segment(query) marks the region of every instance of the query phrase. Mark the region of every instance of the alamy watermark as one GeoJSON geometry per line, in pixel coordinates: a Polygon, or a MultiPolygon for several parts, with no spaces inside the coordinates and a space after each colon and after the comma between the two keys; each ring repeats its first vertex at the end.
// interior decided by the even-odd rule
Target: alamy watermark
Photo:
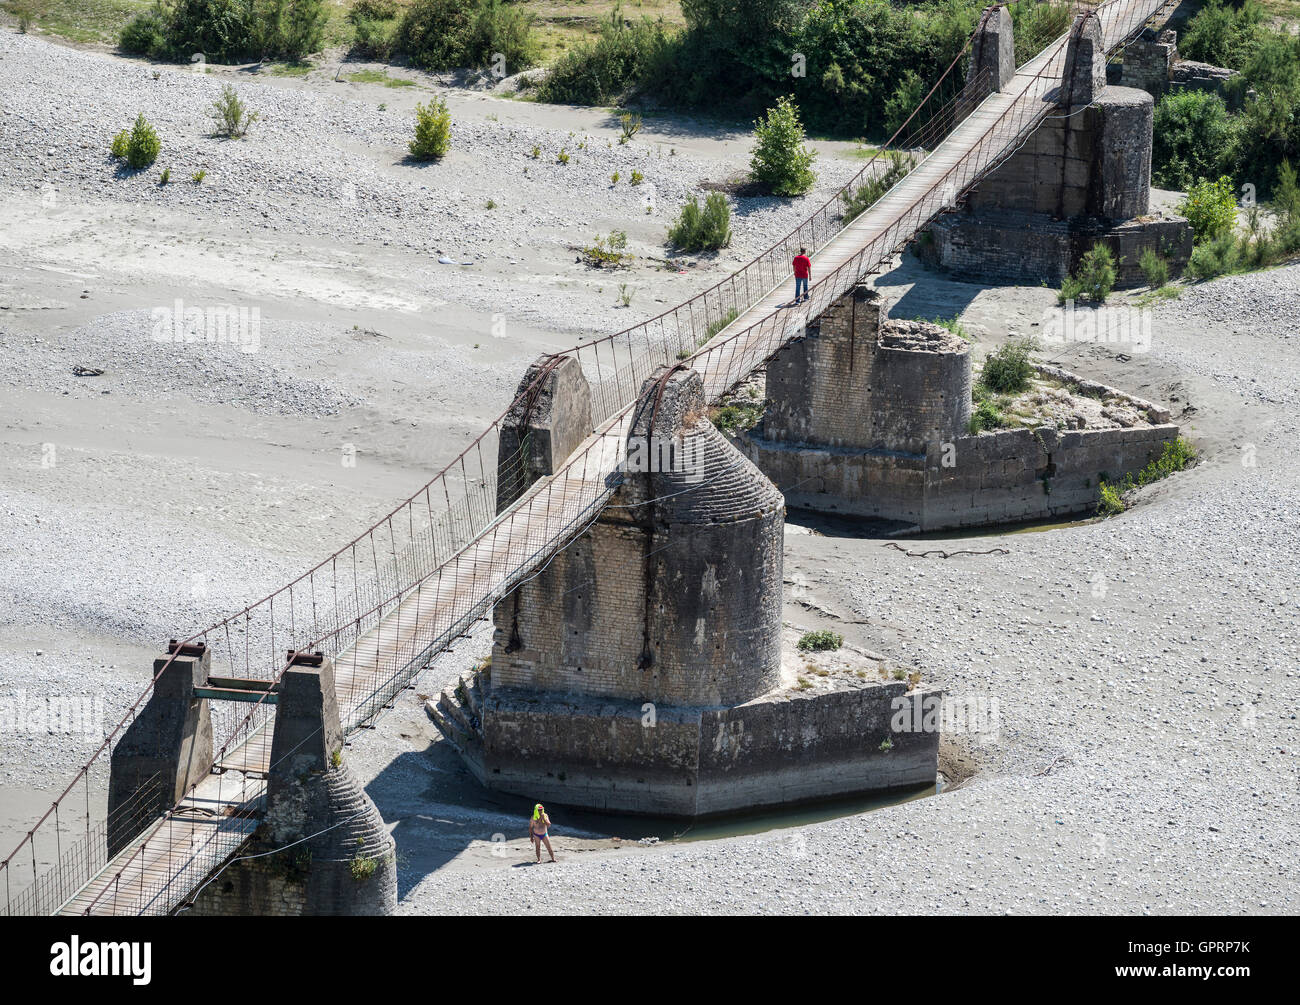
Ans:
{"type": "Polygon", "coordinates": [[[77,736],[87,741],[101,741],[105,734],[105,703],[102,695],[88,696],[71,696],[57,695],[35,699],[24,689],[0,698],[0,735],[47,734],[77,736]]]}
{"type": "Polygon", "coordinates": [[[260,347],[260,308],[225,304],[206,307],[186,307],[178,297],[171,306],[155,307],[152,312],[153,325],[150,339],[155,342],[173,344],[227,344],[237,346],[242,353],[255,353],[260,347]]]}
{"type": "Polygon", "coordinates": [[[1104,305],[1088,308],[1078,307],[1072,298],[1061,307],[1050,309],[1043,314],[1042,338],[1045,342],[1062,344],[1079,343],[1098,343],[1124,346],[1132,353],[1147,353],[1152,345],[1152,313],[1149,308],[1104,305]]]}
{"type": "Polygon", "coordinates": [[[892,733],[937,732],[953,735],[971,735],[980,746],[1000,739],[1000,703],[996,697],[982,696],[956,696],[928,694],[912,694],[896,697],[891,702],[891,729],[892,733]]]}

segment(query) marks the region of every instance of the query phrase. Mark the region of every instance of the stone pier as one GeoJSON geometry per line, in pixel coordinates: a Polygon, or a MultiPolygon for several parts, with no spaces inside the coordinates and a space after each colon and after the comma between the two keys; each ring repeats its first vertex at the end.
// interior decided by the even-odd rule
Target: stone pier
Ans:
{"type": "MultiPolygon", "coordinates": [[[[978,183],[960,210],[940,216],[914,245],[922,260],[962,278],[1059,286],[1096,243],[1108,247],[1116,260],[1117,287],[1144,285],[1139,259],[1150,248],[1169,261],[1172,275],[1180,275],[1192,251],[1192,232],[1184,218],[1151,212],[1150,192],[1153,98],[1145,90],[1107,85],[1104,43],[1096,16],[1084,13],[1076,22],[1067,51],[1068,69],[1059,94],[1057,112],[1040,125],[1023,147],[978,183]]],[[[1004,38],[998,21],[998,43],[1004,38]]]]}
{"type": "Polygon", "coordinates": [[[808,327],[806,336],[784,347],[767,367],[765,416],[754,428],[736,435],[737,446],[784,492],[788,505],[813,511],[871,518],[898,524],[900,530],[923,531],[1031,520],[1089,512],[1096,506],[1101,478],[1120,479],[1156,458],[1179,431],[1163,408],[1064,371],[1040,366],[1040,375],[1057,386],[1075,388],[1131,422],[1127,428],[1012,428],[970,433],[973,380],[969,347],[964,340],[938,325],[914,321],[891,321],[877,291],[860,284],[808,327]]]}
{"type": "Polygon", "coordinates": [[[490,669],[428,709],[484,786],[537,800],[647,814],[692,817],[933,783],[937,768],[937,733],[889,736],[893,703],[912,686],[846,670],[839,683],[800,684],[802,662],[782,628],[784,499],[774,486],[709,421],[701,377],[692,370],[674,366],[647,380],[630,427],[624,480],[594,525],[494,608],[495,640],[490,669]]]}

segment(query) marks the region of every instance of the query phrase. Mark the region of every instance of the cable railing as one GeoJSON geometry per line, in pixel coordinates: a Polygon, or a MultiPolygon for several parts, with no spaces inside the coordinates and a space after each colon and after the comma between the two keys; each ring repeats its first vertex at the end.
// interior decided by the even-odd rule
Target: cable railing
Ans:
{"type": "MultiPolygon", "coordinates": [[[[642,385],[660,366],[683,360],[703,375],[710,400],[716,403],[867,274],[882,264],[1029,135],[1049,112],[1062,76],[1067,37],[1046,48],[1001,94],[1015,94],[996,117],[983,104],[959,121],[950,109],[990,90],[986,74],[958,84],[954,75],[970,43],[891,138],[856,175],[806,220],[739,270],[656,318],[561,353],[578,361],[591,386],[594,433],[556,473],[529,484],[510,507],[498,514],[499,478],[508,486],[527,483],[527,443],[500,457],[501,432],[512,409],[536,391],[540,374],[493,423],[425,486],[343,548],[274,593],[181,642],[175,651],[199,642],[231,676],[275,681],[283,671],[283,651],[320,651],[334,658],[339,705],[345,731],[368,725],[444,649],[595,519],[621,480],[628,423],[642,385]],[[803,312],[766,310],[786,275],[793,248],[826,248],[849,227],[852,253],[813,286],[803,312]],[[841,205],[905,135],[920,162],[862,215],[847,223],[841,205]],[[950,166],[935,155],[969,146],[950,166]]],[[[136,913],[173,910],[195,868],[214,869],[246,840],[269,758],[272,705],[212,703],[215,773],[198,781],[177,805],[153,810],[158,819],[110,866],[102,825],[90,826],[91,774],[138,715],[173,655],[58,799],[3,864],[7,913],[51,913],[97,882],[92,908],[136,913]],[[172,862],[178,822],[207,803],[234,822],[209,829],[206,841],[190,826],[188,859],[172,862]],[[85,802],[86,827],[77,847],[65,847],[60,822],[66,806],[85,802]],[[57,868],[41,870],[37,844],[53,840],[57,868]],[[30,855],[30,880],[18,875],[30,855]]],[[[1142,29],[1153,3],[1113,0],[1096,11],[1108,38],[1124,39],[1142,29]]]]}

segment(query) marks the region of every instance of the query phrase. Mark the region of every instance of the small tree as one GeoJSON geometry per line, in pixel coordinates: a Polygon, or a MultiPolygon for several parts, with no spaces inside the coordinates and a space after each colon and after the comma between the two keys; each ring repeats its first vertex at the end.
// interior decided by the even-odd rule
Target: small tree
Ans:
{"type": "Polygon", "coordinates": [[[1069,300],[1090,300],[1103,303],[1113,289],[1117,276],[1114,257],[1108,248],[1098,242],[1082,257],[1076,274],[1067,277],[1057,299],[1063,303],[1069,300]]]}
{"type": "Polygon", "coordinates": [[[1156,290],[1165,286],[1169,278],[1169,262],[1152,248],[1146,248],[1139,259],[1139,266],[1148,285],[1151,289],[1156,290]]]}
{"type": "Polygon", "coordinates": [[[451,143],[451,119],[445,100],[440,98],[434,98],[427,104],[417,104],[416,111],[417,118],[415,136],[409,145],[410,154],[416,159],[424,161],[440,159],[449,151],[451,143]]]}
{"type": "Polygon", "coordinates": [[[140,112],[130,133],[122,132],[113,141],[113,155],[125,158],[130,167],[137,170],[145,168],[153,164],[159,154],[161,145],[155,130],[140,112]]]}
{"type": "Polygon", "coordinates": [[[1196,243],[1212,241],[1224,233],[1231,231],[1236,221],[1236,201],[1232,180],[1226,175],[1213,182],[1202,180],[1190,188],[1185,199],[1179,206],[1179,212],[1187,218],[1192,227],[1196,243]]]}
{"type": "Polygon", "coordinates": [[[248,109],[231,84],[225,84],[220,96],[209,109],[209,114],[216,124],[215,130],[217,134],[232,138],[239,138],[246,134],[252,123],[258,120],[260,113],[248,109]]]}
{"type": "Polygon", "coordinates": [[[783,196],[797,196],[809,191],[816,180],[812,165],[817,153],[804,145],[805,134],[796,107],[788,96],[782,96],[755,125],[756,144],[751,156],[751,174],[754,180],[769,186],[775,194],[783,196]]]}
{"type": "Polygon", "coordinates": [[[978,384],[989,392],[1001,394],[1013,394],[1021,392],[1028,387],[1034,371],[1029,354],[1039,346],[1035,339],[1027,338],[1011,341],[998,350],[989,354],[985,361],[978,384]]]}

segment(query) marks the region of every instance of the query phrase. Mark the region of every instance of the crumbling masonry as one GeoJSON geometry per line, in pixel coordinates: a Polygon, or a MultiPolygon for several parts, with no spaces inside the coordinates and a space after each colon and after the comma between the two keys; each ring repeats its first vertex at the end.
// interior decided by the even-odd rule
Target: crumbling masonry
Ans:
{"type": "MultiPolygon", "coordinates": [[[[873,682],[812,695],[801,692],[783,669],[782,612],[784,501],[779,491],[709,422],[700,376],[676,367],[647,381],[628,434],[628,456],[647,456],[637,444],[672,444],[681,465],[627,465],[623,482],[593,526],[494,608],[495,640],[490,669],[428,710],[483,785],[529,798],[641,813],[691,817],[820,798],[933,783],[937,768],[937,732],[892,733],[893,701],[913,689],[908,682],[873,682]]],[[[529,410],[527,436],[558,442],[570,437],[568,422],[584,426],[582,374],[572,359],[545,371],[546,388],[529,410]]],[[[520,389],[535,383],[542,365],[531,368],[520,389]]],[[[516,463],[503,445],[502,469],[516,463]]],[[[513,432],[502,444],[524,441],[513,432]]]]}
{"type": "MultiPolygon", "coordinates": [[[[1067,71],[1058,100],[1059,110],[1038,127],[1021,148],[976,185],[961,209],[938,218],[914,245],[922,260],[962,278],[1059,286],[1096,243],[1108,247],[1116,261],[1118,287],[1139,286],[1145,282],[1139,263],[1144,250],[1152,249],[1168,260],[1175,276],[1184,269],[1192,250],[1191,226],[1183,218],[1151,212],[1150,193],[1153,99],[1147,91],[1107,85],[1106,56],[1099,22],[1094,14],[1083,14],[1076,23],[1066,55],[1067,71]]],[[[973,77],[992,65],[994,78],[1005,82],[1008,61],[1012,59],[1010,15],[983,20],[969,72],[973,77]]]]}

